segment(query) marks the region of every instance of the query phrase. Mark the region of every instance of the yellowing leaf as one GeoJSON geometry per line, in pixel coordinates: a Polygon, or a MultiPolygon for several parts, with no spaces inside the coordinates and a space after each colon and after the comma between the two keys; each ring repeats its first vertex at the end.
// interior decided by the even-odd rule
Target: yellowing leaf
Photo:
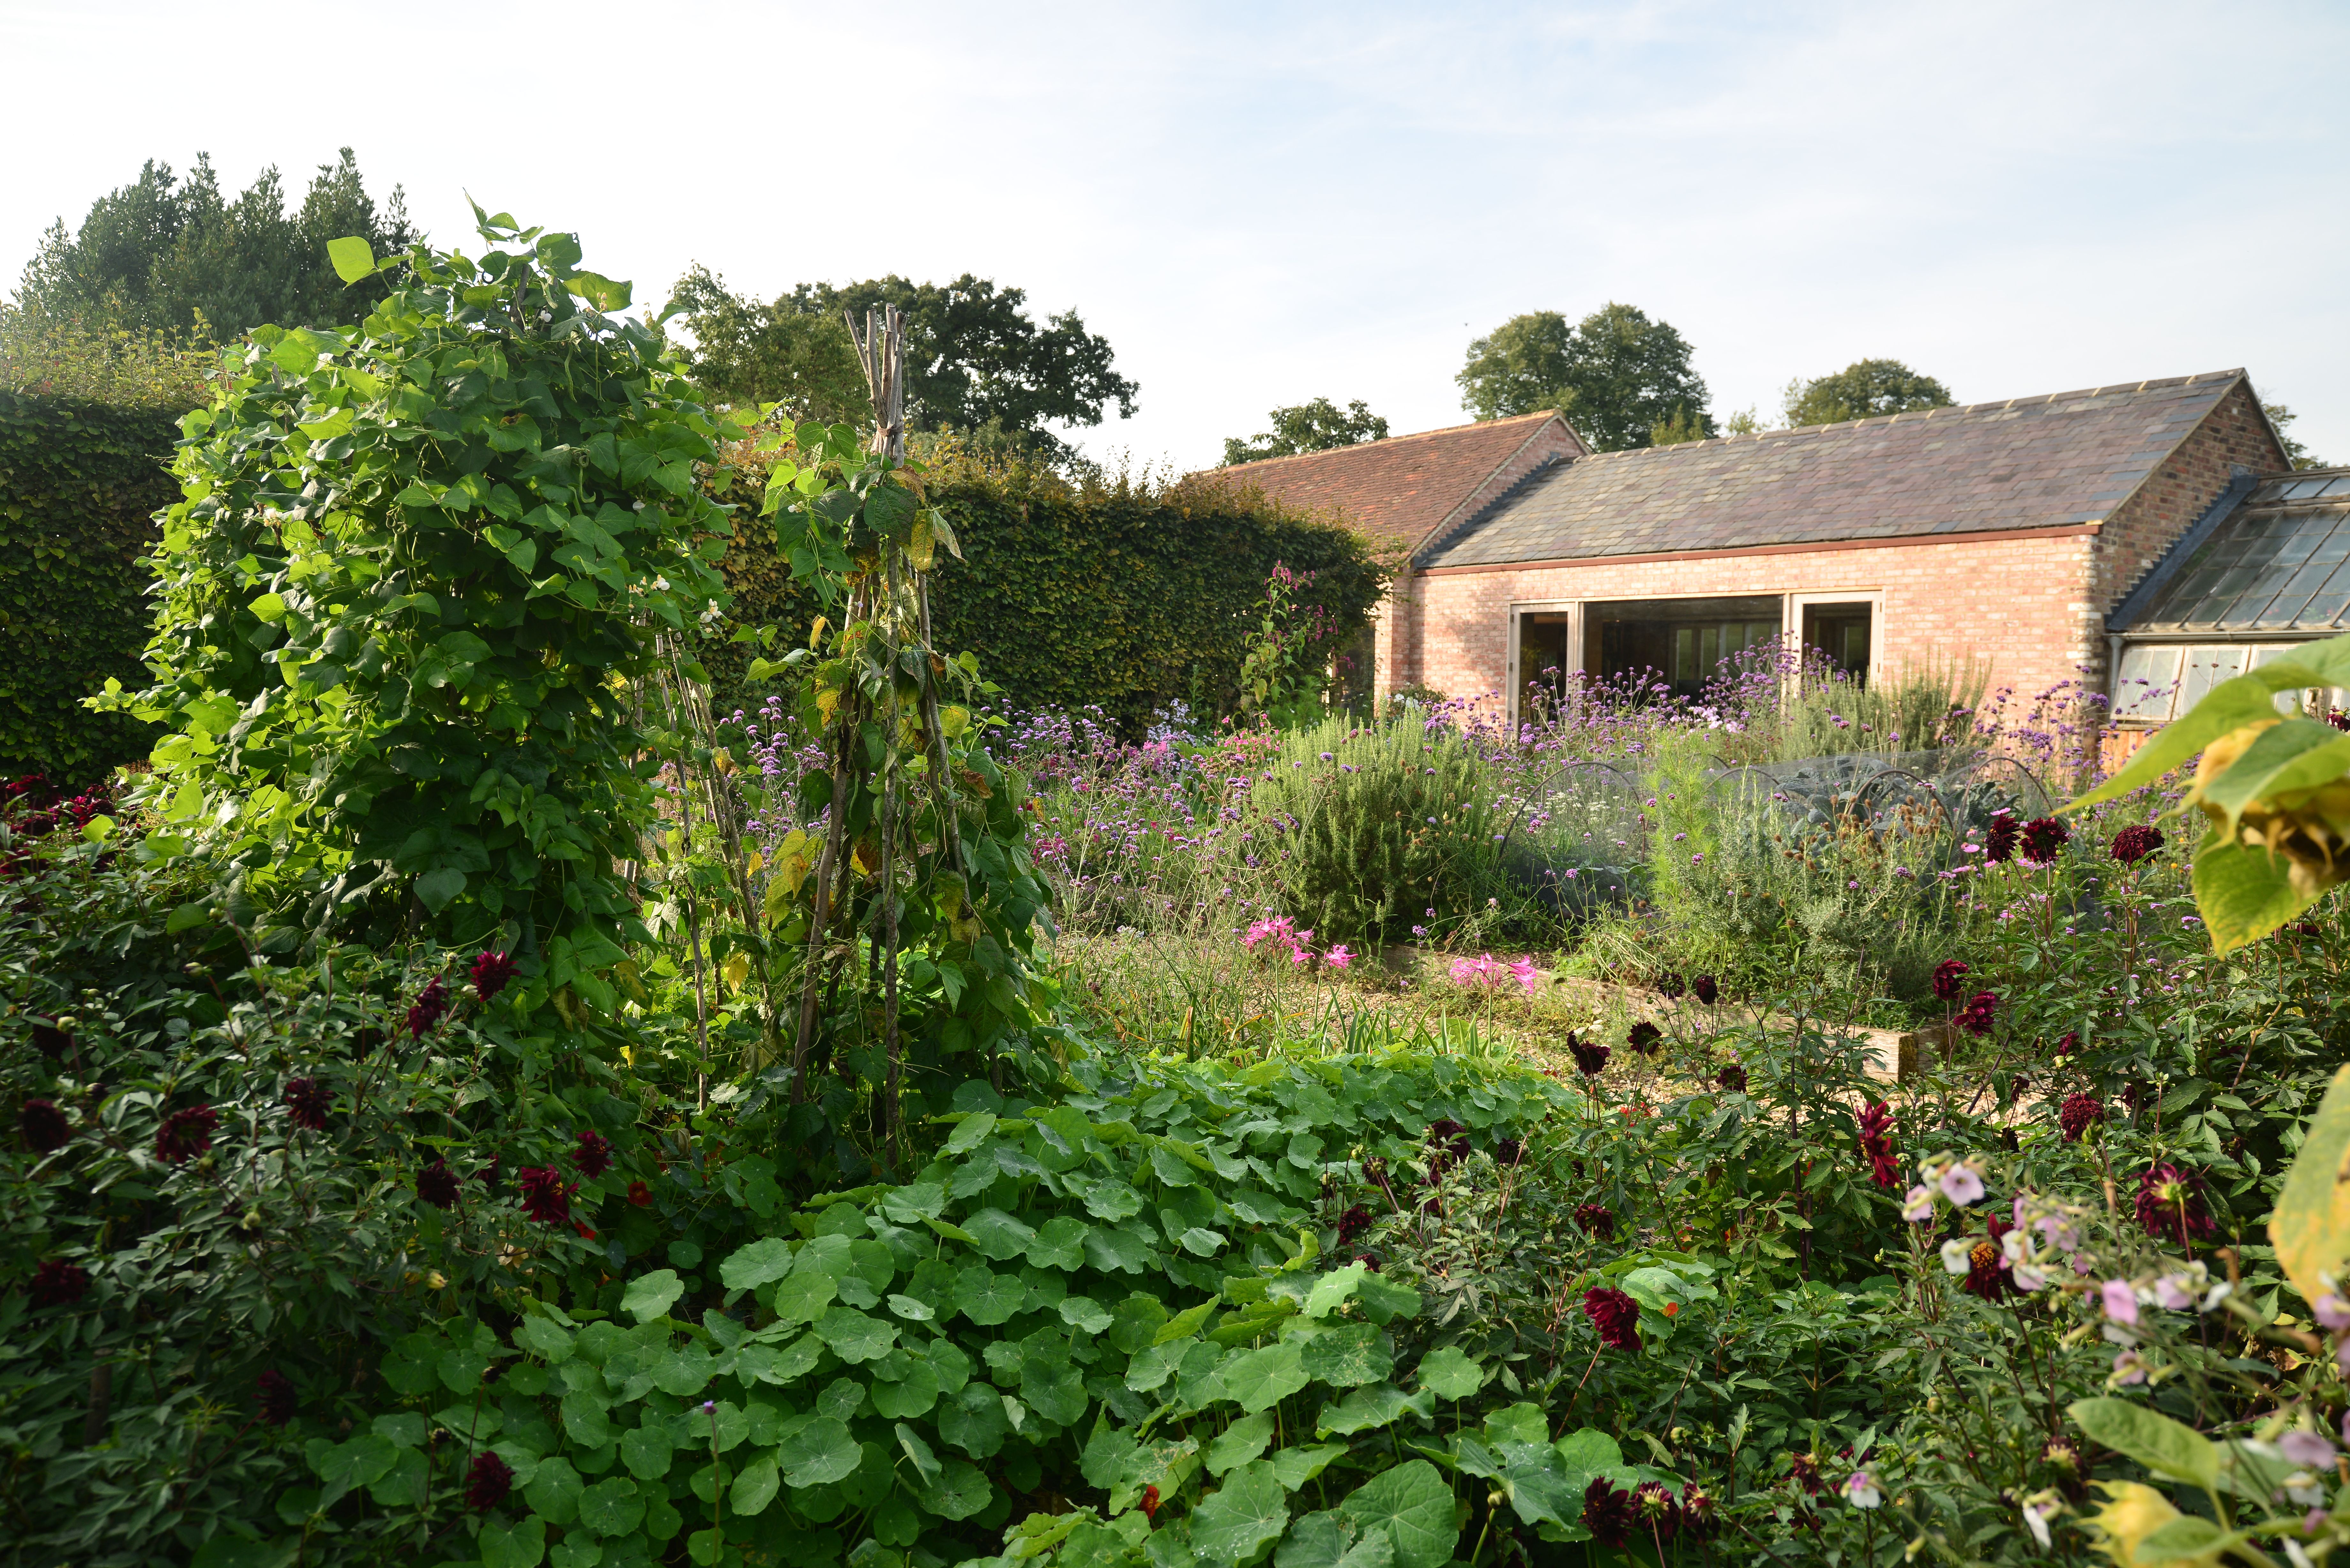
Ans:
{"type": "Polygon", "coordinates": [[[751,973],[750,959],[746,953],[738,951],[730,955],[721,970],[721,973],[729,989],[738,990],[745,984],[751,973]]]}
{"type": "Polygon", "coordinates": [[[2337,1272],[2350,1254],[2350,1180],[2345,1180],[2345,1163],[2350,1163],[2350,1065],[2338,1070],[2292,1165],[2270,1223],[2270,1232],[2281,1266],[2305,1300],[2314,1303],[2326,1289],[2322,1277],[2337,1272]]]}

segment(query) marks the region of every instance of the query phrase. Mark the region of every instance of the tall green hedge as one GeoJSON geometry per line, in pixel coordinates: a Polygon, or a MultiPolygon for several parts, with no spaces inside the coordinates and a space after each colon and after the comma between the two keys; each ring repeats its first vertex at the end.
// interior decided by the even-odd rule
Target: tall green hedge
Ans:
{"type": "Polygon", "coordinates": [[[125,715],[90,713],[80,703],[110,676],[141,686],[147,678],[137,658],[148,637],[147,575],[138,558],[154,536],[152,513],[179,496],[166,466],[179,434],[176,413],[161,408],[118,405],[85,398],[0,389],[0,774],[45,773],[60,783],[85,785],[116,764],[145,756],[151,742],[144,728],[125,715]]]}
{"type": "MultiPolygon", "coordinates": [[[[1258,493],[1205,483],[1155,488],[1128,484],[1075,490],[1043,474],[948,464],[934,472],[929,494],[953,521],[964,558],[941,558],[931,590],[940,647],[972,652],[1015,708],[1099,706],[1128,734],[1138,734],[1154,710],[1177,698],[1207,713],[1230,712],[1235,704],[1244,638],[1257,624],[1265,582],[1277,562],[1316,578],[1301,598],[1328,611],[1341,643],[1361,631],[1383,591],[1390,568],[1363,536],[1338,524],[1282,512],[1258,493]]],[[[772,530],[744,505],[725,564],[738,624],[777,624],[785,637],[804,640],[818,606],[793,586],[774,550],[772,530]]],[[[712,660],[725,701],[742,658],[712,660]]]]}

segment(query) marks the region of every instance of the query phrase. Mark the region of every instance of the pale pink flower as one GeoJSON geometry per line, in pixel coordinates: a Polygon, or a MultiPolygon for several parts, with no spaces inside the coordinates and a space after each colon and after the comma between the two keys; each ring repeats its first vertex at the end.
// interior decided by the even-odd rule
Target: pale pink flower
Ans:
{"type": "Polygon", "coordinates": [[[2138,1304],[2135,1290],[2128,1281],[2121,1280],[2108,1280],[2100,1286],[2100,1294],[2104,1314],[2109,1320],[2125,1324],[2135,1324],[2138,1318],[2138,1304]]]}
{"type": "Polygon", "coordinates": [[[1985,1191],[1980,1174],[1970,1163],[1960,1162],[1953,1164],[1942,1173],[1938,1185],[1942,1195],[1956,1206],[1964,1208],[1981,1199],[1985,1191]]]}

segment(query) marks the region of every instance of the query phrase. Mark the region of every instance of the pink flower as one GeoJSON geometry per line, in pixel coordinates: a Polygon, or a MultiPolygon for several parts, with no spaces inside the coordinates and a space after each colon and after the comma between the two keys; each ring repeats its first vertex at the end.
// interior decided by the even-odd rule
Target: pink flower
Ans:
{"type": "Polygon", "coordinates": [[[2109,1320],[2126,1324],[2136,1324],[2138,1317],[2138,1304],[2134,1289],[2127,1281],[2116,1279],[2105,1282],[2099,1289],[2104,1314],[2109,1320]]]}
{"type": "Polygon", "coordinates": [[[1330,968],[1342,971],[1348,968],[1356,956],[1344,945],[1331,947],[1324,956],[1324,961],[1330,968]]]}
{"type": "Polygon", "coordinates": [[[1941,1195],[1959,1207],[1966,1207],[1981,1199],[1985,1194],[1980,1174],[1970,1163],[1952,1163],[1940,1176],[1938,1184],[1941,1195]]]}

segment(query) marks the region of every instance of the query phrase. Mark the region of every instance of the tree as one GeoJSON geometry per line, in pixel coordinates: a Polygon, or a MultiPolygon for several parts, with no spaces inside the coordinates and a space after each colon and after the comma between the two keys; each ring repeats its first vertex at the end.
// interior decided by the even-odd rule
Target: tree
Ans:
{"type": "Polygon", "coordinates": [[[1024,312],[1025,293],[965,274],[950,285],[915,284],[896,275],[842,286],[802,284],[764,307],[729,295],[732,308],[717,307],[723,286],[698,265],[680,284],[680,295],[704,302],[687,320],[700,337],[702,319],[721,332],[720,345],[703,344],[694,369],[714,391],[747,399],[785,366],[800,366],[806,395],[853,407],[836,387],[827,334],[836,332],[846,353],[843,309],[862,324],[868,311],[893,304],[907,314],[905,415],[910,431],[996,433],[1057,461],[1070,450],[1045,426],[1049,421],[1088,426],[1101,423],[1106,404],[1117,402],[1122,419],[1133,416],[1137,384],[1116,374],[1107,340],[1088,332],[1075,310],[1051,316],[1041,327],[1024,312]],[[821,319],[827,327],[779,325],[787,317],[821,319]]]}
{"type": "Polygon", "coordinates": [[[1466,365],[1455,379],[1464,391],[1464,406],[1480,419],[1493,419],[1552,409],[1561,412],[1596,450],[1609,451],[1648,445],[1658,426],[1715,434],[1707,407],[1709,389],[1690,366],[1691,348],[1675,328],[1633,306],[1612,302],[1571,327],[1559,312],[1539,311],[1520,315],[1469,346],[1466,365]]]}
{"type": "Polygon", "coordinates": [[[2324,461],[2314,455],[2304,444],[2286,433],[2286,428],[2300,417],[2287,406],[2278,402],[2265,402],[2262,405],[2276,435],[2281,447],[2292,468],[2297,471],[2328,466],[2324,461]]]}
{"type": "Polygon", "coordinates": [[[858,424],[870,421],[870,397],[846,327],[837,315],[796,307],[789,295],[767,305],[732,293],[716,275],[696,263],[679,282],[669,308],[680,312],[695,342],[690,360],[695,380],[737,402],[781,402],[795,420],[858,424]]]}
{"type": "Polygon", "coordinates": [[[1223,466],[1341,447],[1388,438],[1388,421],[1371,413],[1364,402],[1356,399],[1342,411],[1326,398],[1317,398],[1305,404],[1275,408],[1268,412],[1274,429],[1248,440],[1229,437],[1224,443],[1223,466]]]}
{"type": "Polygon", "coordinates": [[[1917,372],[1898,360],[1867,358],[1855,362],[1840,371],[1807,380],[1798,378],[1785,389],[1784,414],[1788,428],[1835,423],[1918,410],[1952,406],[1954,400],[1946,387],[1937,379],[1917,372]]]}
{"type": "Polygon", "coordinates": [[[201,327],[229,337],[263,324],[322,327],[359,323],[389,291],[382,278],[347,287],[328,263],[327,244],[342,235],[365,238],[379,254],[403,250],[417,240],[397,186],[380,213],[368,195],[351,149],[345,147],[335,164],[320,165],[298,210],[288,215],[279,171],[269,167],[234,201],[225,200],[207,154],[182,182],[167,164],[149,160],[137,180],[96,201],[78,230],[69,235],[61,218],[52,226],[20,281],[16,303],[31,317],[140,331],[188,332],[201,327]]]}

